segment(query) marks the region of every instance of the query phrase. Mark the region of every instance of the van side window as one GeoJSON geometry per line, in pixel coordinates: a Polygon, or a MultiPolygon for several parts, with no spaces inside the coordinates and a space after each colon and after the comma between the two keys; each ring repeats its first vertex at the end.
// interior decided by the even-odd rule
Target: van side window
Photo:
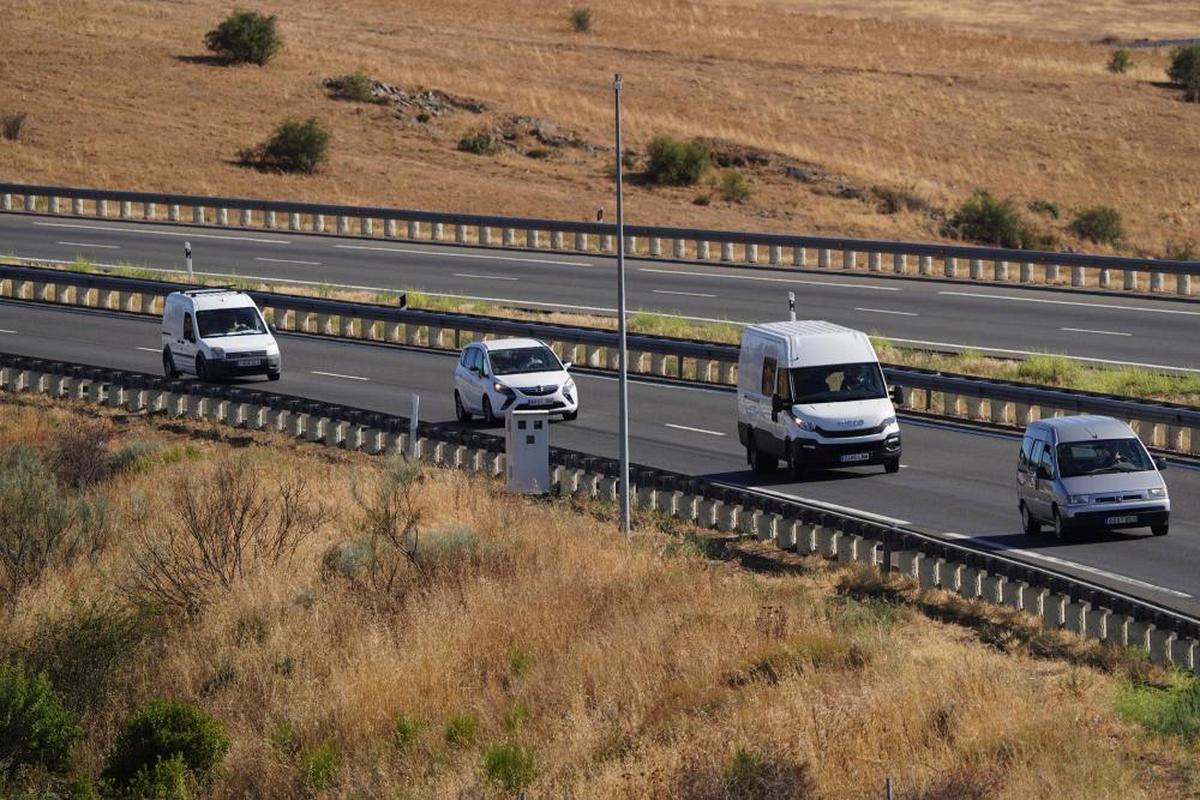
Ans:
{"type": "Polygon", "coordinates": [[[183,334],[185,340],[190,341],[194,340],[192,315],[189,313],[184,313],[183,334]]]}
{"type": "Polygon", "coordinates": [[[1030,468],[1030,463],[1035,440],[1030,436],[1025,436],[1022,441],[1021,449],[1019,457],[1018,468],[1024,470],[1030,468]]]}
{"type": "Polygon", "coordinates": [[[775,358],[771,357],[765,357],[763,363],[761,386],[761,393],[769,397],[774,394],[776,389],[777,377],[777,362],[775,358]]]}
{"type": "Polygon", "coordinates": [[[790,401],[792,395],[790,387],[789,374],[787,368],[777,369],[777,381],[776,394],[790,401]]]}
{"type": "Polygon", "coordinates": [[[1037,465],[1040,461],[1044,446],[1044,442],[1040,440],[1033,440],[1033,446],[1029,458],[1030,469],[1035,469],[1037,465]]]}

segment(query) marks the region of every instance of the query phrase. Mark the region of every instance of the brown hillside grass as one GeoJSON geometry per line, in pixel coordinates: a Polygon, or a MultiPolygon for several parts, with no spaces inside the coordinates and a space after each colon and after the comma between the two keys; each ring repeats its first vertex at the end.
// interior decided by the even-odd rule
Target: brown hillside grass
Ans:
{"type": "Polygon", "coordinates": [[[372,0],[313,5],[266,2],[257,9],[279,14],[285,50],[268,68],[217,66],[206,62],[202,38],[230,9],[215,0],[175,3],[13,0],[0,30],[0,109],[30,112],[21,142],[0,142],[0,173],[17,180],[589,219],[602,204],[612,217],[611,151],[553,147],[548,158],[526,157],[534,142],[490,158],[456,151],[459,136],[512,113],[541,116],[599,146],[611,146],[611,75],[619,69],[626,78],[625,130],[631,148],[642,151],[654,134],[715,137],[775,154],[771,166],[745,168],[752,196],[743,204],[721,201],[714,172],[701,187],[666,189],[631,186],[626,217],[637,222],[924,239],[940,236],[941,220],[922,212],[881,215],[872,200],[836,197],[839,188],[910,187],[933,206],[952,210],[978,185],[1022,199],[1050,199],[1069,209],[1101,202],[1118,207],[1128,222],[1130,247],[1161,255],[1169,243],[1200,238],[1200,192],[1194,182],[1196,109],[1160,85],[1167,54],[1138,50],[1132,75],[1114,76],[1104,70],[1109,48],[1081,43],[1103,35],[1194,35],[1195,14],[1183,3],[1108,2],[1080,14],[1073,3],[961,2],[936,5],[894,0],[882,5],[830,0],[798,7],[782,0],[609,2],[596,7],[592,34],[571,33],[566,6],[526,0],[391,3],[372,0]],[[494,110],[481,117],[462,110],[421,123],[380,106],[330,100],[321,79],[358,69],[392,84],[425,86],[486,100],[494,110]],[[237,151],[262,141],[281,119],[312,115],[334,134],[329,164],[311,178],[259,173],[234,164],[237,151]],[[783,165],[798,165],[819,176],[812,184],[783,174],[783,165]],[[710,206],[693,205],[698,194],[712,196],[710,206]]]}
{"type": "MultiPolygon", "coordinates": [[[[0,449],[20,444],[52,451],[63,431],[98,425],[108,437],[106,453],[140,440],[140,457],[91,491],[112,503],[115,534],[100,557],[55,570],[0,611],[0,655],[41,652],[48,623],[77,618],[82,607],[125,608],[137,584],[130,560],[147,545],[130,531],[169,532],[175,524],[173,486],[210,490],[213,468],[243,458],[262,480],[308,480],[317,503],[335,512],[310,531],[288,566],[251,562],[243,579],[206,596],[202,614],[164,617],[162,632],[118,655],[100,701],[83,715],[86,738],[75,754],[74,772],[96,775],[125,717],[150,698],[165,696],[199,704],[223,724],[233,742],[214,797],[507,797],[485,772],[485,754],[499,743],[521,744],[535,756],[529,797],[818,797],[830,800],[876,796],[891,775],[905,798],[1158,798],[1185,791],[1187,754],[1172,743],[1146,738],[1111,713],[1118,677],[1086,666],[983,645],[969,629],[931,621],[902,603],[836,593],[838,573],[815,561],[792,573],[756,574],[704,558],[687,529],[642,518],[633,541],[623,543],[610,525],[561,501],[533,502],[502,495],[494,484],[448,471],[424,470],[415,496],[425,554],[421,573],[410,569],[387,595],[320,568],[332,544],[359,539],[360,498],[382,466],[379,459],[202,425],[109,414],[97,422],[90,407],[7,397],[0,402],[0,449]],[[302,785],[301,763],[320,744],[333,745],[337,767],[333,785],[320,791],[302,785]],[[478,721],[475,738],[451,745],[444,732],[451,717],[466,714],[478,721]],[[416,722],[412,735],[397,745],[396,721],[416,722]]],[[[49,783],[32,776],[34,795],[49,783]]]]}

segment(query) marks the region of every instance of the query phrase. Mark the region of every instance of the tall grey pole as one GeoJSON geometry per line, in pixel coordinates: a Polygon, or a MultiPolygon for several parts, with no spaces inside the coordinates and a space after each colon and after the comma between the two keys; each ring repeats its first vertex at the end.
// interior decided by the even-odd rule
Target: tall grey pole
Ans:
{"type": "Polygon", "coordinates": [[[623,534],[629,537],[630,529],[628,412],[628,392],[626,332],[627,325],[626,312],[624,257],[625,243],[623,220],[623,154],[621,136],[621,108],[620,99],[622,84],[620,73],[614,75],[614,82],[617,194],[617,284],[619,351],[619,457],[620,461],[619,484],[620,523],[623,534]]]}

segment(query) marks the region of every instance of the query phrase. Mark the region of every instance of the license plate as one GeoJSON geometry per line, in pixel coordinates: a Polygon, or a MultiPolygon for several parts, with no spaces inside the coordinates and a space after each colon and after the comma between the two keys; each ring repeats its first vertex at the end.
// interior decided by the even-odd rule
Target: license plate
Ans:
{"type": "Polygon", "coordinates": [[[1105,518],[1105,525],[1116,525],[1137,523],[1138,517],[1135,515],[1128,515],[1126,516],[1114,516],[1105,518]]]}
{"type": "Polygon", "coordinates": [[[535,398],[528,400],[528,405],[533,406],[541,406],[550,405],[553,401],[547,398],[535,398]]]}
{"type": "Polygon", "coordinates": [[[853,454],[847,454],[840,456],[840,462],[845,463],[866,461],[870,459],[870,453],[857,453],[853,454]]]}
{"type": "Polygon", "coordinates": [[[260,359],[238,359],[237,362],[237,366],[242,367],[258,366],[262,363],[260,359]]]}

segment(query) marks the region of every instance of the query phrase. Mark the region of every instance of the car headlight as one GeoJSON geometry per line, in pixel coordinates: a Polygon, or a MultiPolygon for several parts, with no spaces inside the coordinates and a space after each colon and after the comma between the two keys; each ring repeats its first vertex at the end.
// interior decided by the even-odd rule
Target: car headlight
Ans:
{"type": "Polygon", "coordinates": [[[882,421],[881,426],[885,429],[896,423],[896,416],[889,416],[882,421]]]}
{"type": "Polygon", "coordinates": [[[1088,495],[1073,495],[1068,497],[1068,505],[1087,505],[1089,501],[1088,495]]]}
{"type": "Polygon", "coordinates": [[[1149,497],[1162,499],[1167,497],[1167,490],[1163,487],[1155,487],[1150,489],[1149,490],[1149,497]]]}
{"type": "Polygon", "coordinates": [[[493,387],[495,391],[509,396],[515,396],[515,391],[498,381],[493,383],[493,387]]]}
{"type": "Polygon", "coordinates": [[[213,357],[219,359],[225,359],[225,352],[223,348],[217,347],[213,347],[211,350],[213,357]]]}
{"type": "Polygon", "coordinates": [[[810,421],[802,418],[793,414],[791,414],[793,421],[798,428],[804,431],[815,431],[816,425],[810,421]]]}

